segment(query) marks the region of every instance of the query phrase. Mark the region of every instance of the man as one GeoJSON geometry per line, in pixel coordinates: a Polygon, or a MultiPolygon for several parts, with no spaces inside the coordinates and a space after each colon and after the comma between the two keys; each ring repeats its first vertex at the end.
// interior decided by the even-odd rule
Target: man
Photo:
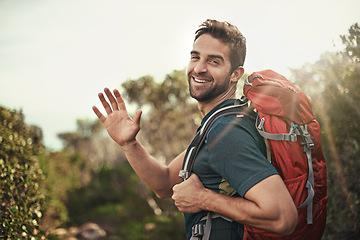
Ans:
{"type": "MultiPolygon", "coordinates": [[[[104,89],[109,103],[101,92],[98,96],[108,115],[107,117],[101,114],[97,107],[93,107],[94,112],[103,123],[109,134],[122,148],[130,164],[143,181],[161,198],[172,197],[178,209],[185,214],[186,230],[188,240],[192,237],[192,227],[200,222],[209,211],[224,216],[212,220],[212,225],[210,239],[242,239],[244,224],[258,228],[282,234],[290,234],[294,229],[297,222],[297,213],[296,208],[282,180],[266,158],[266,149],[263,140],[258,134],[252,121],[246,117],[241,121],[237,121],[231,116],[219,118],[207,135],[207,140],[197,156],[193,169],[193,174],[185,182],[177,176],[182,167],[186,150],[178,156],[167,166],[162,165],[151,156],[137,140],[136,136],[140,129],[141,110],[137,111],[132,120],[128,115],[125,104],[119,92],[115,89],[112,94],[109,89],[104,89]],[[227,127],[232,126],[231,130],[222,135],[227,127]],[[226,218],[233,220],[229,222],[226,218]]],[[[208,118],[211,113],[224,106],[233,104],[235,100],[236,85],[244,72],[243,65],[246,51],[245,39],[236,27],[226,22],[219,22],[215,20],[207,20],[201,25],[196,34],[188,70],[189,89],[191,96],[197,100],[199,109],[203,117],[202,124],[208,118]]]]}

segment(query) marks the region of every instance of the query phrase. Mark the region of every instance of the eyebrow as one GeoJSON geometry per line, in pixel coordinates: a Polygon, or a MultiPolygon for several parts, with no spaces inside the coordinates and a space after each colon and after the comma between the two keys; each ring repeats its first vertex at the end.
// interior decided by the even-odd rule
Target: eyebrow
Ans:
{"type": "MultiPolygon", "coordinates": [[[[211,54],[213,55],[208,55],[209,58],[216,58],[222,60],[220,61],[224,61],[224,59],[221,55],[217,55],[211,54]]],[[[201,54],[197,51],[193,50],[192,49],[191,54],[195,54],[197,55],[201,54]]]]}
{"type": "Polygon", "coordinates": [[[193,49],[190,53],[192,56],[193,54],[196,55],[194,54],[199,55],[199,52],[194,50],[193,49]]]}

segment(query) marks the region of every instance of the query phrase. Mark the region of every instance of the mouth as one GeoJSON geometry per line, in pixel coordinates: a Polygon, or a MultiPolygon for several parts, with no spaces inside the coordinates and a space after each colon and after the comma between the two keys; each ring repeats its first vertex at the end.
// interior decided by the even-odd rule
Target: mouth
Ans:
{"type": "Polygon", "coordinates": [[[211,82],[211,80],[202,78],[198,78],[193,76],[191,77],[194,82],[199,83],[206,83],[211,82]]]}

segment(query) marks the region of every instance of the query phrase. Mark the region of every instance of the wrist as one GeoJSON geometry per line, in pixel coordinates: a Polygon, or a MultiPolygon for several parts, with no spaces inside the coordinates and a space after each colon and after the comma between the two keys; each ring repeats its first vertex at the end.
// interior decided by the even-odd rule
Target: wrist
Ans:
{"type": "Polygon", "coordinates": [[[136,148],[136,147],[138,143],[137,139],[135,139],[133,140],[125,143],[121,143],[123,144],[118,143],[124,152],[131,151],[135,148],[136,148]]]}
{"type": "Polygon", "coordinates": [[[215,192],[209,189],[205,188],[201,191],[201,192],[199,200],[200,208],[206,211],[212,211],[214,210],[213,205],[216,201],[217,200],[215,192]]]}

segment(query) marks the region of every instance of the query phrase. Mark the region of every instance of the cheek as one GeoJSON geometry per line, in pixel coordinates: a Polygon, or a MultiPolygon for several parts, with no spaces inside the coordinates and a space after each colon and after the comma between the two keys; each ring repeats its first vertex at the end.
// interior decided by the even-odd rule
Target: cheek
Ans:
{"type": "Polygon", "coordinates": [[[189,74],[193,71],[195,66],[194,63],[193,63],[190,61],[187,67],[187,74],[189,77],[189,74]]]}
{"type": "Polygon", "coordinates": [[[228,76],[227,74],[223,74],[225,73],[221,71],[212,71],[211,74],[212,76],[216,81],[217,82],[219,83],[224,81],[228,76]]]}

